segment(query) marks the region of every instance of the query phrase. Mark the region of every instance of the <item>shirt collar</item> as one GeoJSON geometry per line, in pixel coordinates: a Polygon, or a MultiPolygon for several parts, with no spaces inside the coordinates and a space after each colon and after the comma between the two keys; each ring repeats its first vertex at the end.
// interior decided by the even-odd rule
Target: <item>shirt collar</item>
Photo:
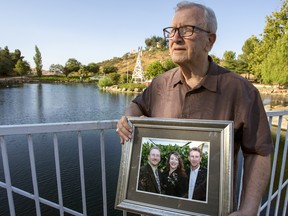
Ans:
{"type": "Polygon", "coordinates": [[[210,56],[208,56],[210,63],[207,74],[206,75],[202,81],[201,85],[207,89],[213,92],[216,92],[217,90],[218,80],[218,76],[217,76],[219,73],[217,64],[215,64],[210,56]]]}
{"type": "Polygon", "coordinates": [[[180,67],[176,67],[178,68],[175,68],[174,77],[172,85],[173,88],[177,86],[179,84],[183,84],[185,82],[184,79],[183,75],[182,75],[180,67]]]}
{"type": "Polygon", "coordinates": [[[198,173],[198,172],[200,168],[200,166],[197,166],[199,167],[194,170],[193,170],[190,166],[191,172],[198,173]]]}
{"type": "MultiPolygon", "coordinates": [[[[215,64],[210,56],[208,56],[210,63],[207,74],[201,82],[201,85],[207,89],[213,92],[216,92],[217,90],[218,79],[217,76],[219,73],[217,64],[215,64]]],[[[181,71],[180,67],[177,67],[176,69],[175,67],[174,80],[173,84],[172,82],[173,88],[177,86],[176,85],[185,83],[185,80],[181,72],[181,71]]]]}
{"type": "Polygon", "coordinates": [[[153,166],[148,160],[148,163],[151,167],[153,171],[154,173],[157,168],[157,166],[153,166]]]}

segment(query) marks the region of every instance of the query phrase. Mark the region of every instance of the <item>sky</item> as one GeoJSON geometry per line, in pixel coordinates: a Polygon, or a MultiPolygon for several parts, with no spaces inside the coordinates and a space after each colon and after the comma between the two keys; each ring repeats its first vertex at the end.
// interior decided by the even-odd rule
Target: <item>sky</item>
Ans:
{"type": "MultiPolygon", "coordinates": [[[[0,48],[8,47],[11,53],[16,49],[20,50],[24,60],[28,61],[31,67],[36,67],[33,58],[35,54],[35,45],[39,48],[42,57],[43,69],[48,70],[51,64],[60,64],[64,66],[69,58],[74,58],[84,65],[94,62],[96,63],[116,57],[121,57],[125,54],[140,47],[145,48],[145,39],[155,36],[163,37],[162,28],[170,26],[175,7],[179,0],[147,0],[143,1],[131,0],[44,0],[0,0],[0,48]]],[[[272,12],[279,11],[282,5],[280,0],[240,0],[236,1],[228,0],[198,0],[194,2],[203,4],[213,9],[216,15],[218,22],[217,39],[210,53],[222,59],[224,51],[233,51],[238,55],[242,53],[242,47],[247,39],[254,35],[258,37],[264,31],[266,16],[272,16],[272,12]]]]}

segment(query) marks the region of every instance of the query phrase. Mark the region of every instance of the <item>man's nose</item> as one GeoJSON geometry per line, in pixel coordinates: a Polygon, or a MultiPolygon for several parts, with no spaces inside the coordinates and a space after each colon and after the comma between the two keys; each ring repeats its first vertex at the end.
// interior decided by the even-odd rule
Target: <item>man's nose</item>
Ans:
{"type": "Polygon", "coordinates": [[[172,41],[175,42],[183,41],[183,39],[180,35],[179,31],[176,31],[173,37],[169,39],[172,41]]]}

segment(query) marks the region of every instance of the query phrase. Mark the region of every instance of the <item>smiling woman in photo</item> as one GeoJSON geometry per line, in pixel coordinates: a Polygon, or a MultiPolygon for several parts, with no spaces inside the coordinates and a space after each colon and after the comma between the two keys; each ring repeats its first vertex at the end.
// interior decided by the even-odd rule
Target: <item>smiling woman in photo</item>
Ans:
{"type": "Polygon", "coordinates": [[[165,170],[162,175],[161,183],[162,189],[162,193],[168,195],[180,197],[187,197],[188,188],[187,179],[187,175],[186,175],[184,167],[183,162],[179,153],[177,152],[172,152],[169,156],[167,161],[165,170]]]}

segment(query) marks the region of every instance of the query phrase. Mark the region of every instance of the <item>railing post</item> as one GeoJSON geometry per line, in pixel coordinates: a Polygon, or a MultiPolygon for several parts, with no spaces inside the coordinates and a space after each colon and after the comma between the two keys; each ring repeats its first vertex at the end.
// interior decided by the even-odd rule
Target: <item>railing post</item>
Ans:
{"type": "Polygon", "coordinates": [[[12,191],[11,177],[10,174],[8,158],[6,144],[3,136],[0,137],[1,148],[3,164],[5,179],[6,184],[6,188],[9,205],[10,215],[16,215],[15,213],[15,209],[13,196],[12,191]]]}
{"type": "Polygon", "coordinates": [[[38,184],[36,170],[35,164],[35,160],[33,146],[32,135],[30,134],[28,134],[28,142],[29,152],[30,162],[32,178],[34,194],[34,198],[36,209],[36,214],[39,216],[41,215],[40,206],[39,195],[38,184]]]}
{"type": "Polygon", "coordinates": [[[56,134],[55,132],[53,137],[54,149],[55,162],[56,174],[57,182],[58,196],[59,206],[60,216],[64,216],[64,208],[63,204],[62,187],[61,180],[60,163],[59,156],[58,139],[56,134]]]}
{"type": "Polygon", "coordinates": [[[106,181],[106,176],[105,159],[105,145],[104,136],[104,132],[103,128],[100,132],[100,143],[101,159],[102,183],[103,202],[103,215],[106,216],[107,216],[107,198],[106,181]]]}
{"type": "Polygon", "coordinates": [[[84,170],[83,153],[83,148],[81,132],[79,130],[78,132],[78,139],[79,157],[80,174],[81,186],[82,197],[83,215],[85,215],[86,216],[87,214],[86,197],[85,188],[85,179],[84,170]]]}
{"type": "MultiPolygon", "coordinates": [[[[275,148],[273,162],[270,177],[270,185],[268,195],[268,199],[266,210],[266,216],[269,216],[271,204],[272,198],[273,188],[275,176],[277,160],[278,159],[279,145],[280,141],[281,123],[279,122],[278,127],[275,144],[274,143],[275,148]]],[[[278,120],[282,122],[282,115],[280,119],[278,120]]],[[[272,119],[271,117],[271,121],[272,123],[272,119]]],[[[272,127],[272,126],[273,125],[269,126],[272,127]]]]}
{"type": "MultiPolygon", "coordinates": [[[[285,167],[287,156],[288,140],[288,125],[287,127],[286,134],[286,138],[283,151],[282,158],[281,170],[280,177],[278,185],[278,192],[276,204],[275,211],[275,215],[278,215],[279,206],[281,195],[282,186],[283,182],[285,167]]],[[[283,216],[284,216],[284,208],[283,210],[283,216]]],[[[285,190],[287,190],[286,193],[288,190],[288,189],[285,190]]],[[[287,206],[287,203],[286,204],[287,206]]]]}

